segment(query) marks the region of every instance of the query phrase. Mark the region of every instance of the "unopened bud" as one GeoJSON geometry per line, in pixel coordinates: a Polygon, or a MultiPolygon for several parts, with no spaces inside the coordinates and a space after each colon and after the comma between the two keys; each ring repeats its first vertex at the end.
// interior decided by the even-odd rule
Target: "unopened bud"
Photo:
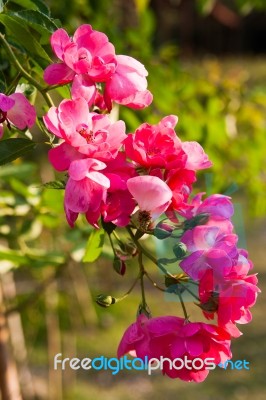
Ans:
{"type": "Polygon", "coordinates": [[[101,306],[106,308],[113,304],[115,304],[117,300],[113,297],[109,295],[108,295],[101,294],[96,297],[96,303],[101,306]]]}
{"type": "Polygon", "coordinates": [[[114,269],[118,274],[123,276],[125,274],[126,270],[126,266],[125,262],[118,257],[116,257],[114,258],[113,267],[114,269]]]}
{"type": "Polygon", "coordinates": [[[203,213],[199,214],[190,219],[185,221],[184,224],[184,229],[185,231],[191,229],[199,225],[204,225],[208,222],[210,215],[211,214],[206,213],[203,213]]]}
{"type": "Polygon", "coordinates": [[[168,223],[161,221],[156,226],[154,230],[154,236],[161,240],[170,237],[172,233],[175,228],[174,226],[168,223]]]}
{"type": "Polygon", "coordinates": [[[174,253],[177,260],[181,260],[186,256],[187,248],[185,244],[181,242],[180,242],[176,244],[175,244],[173,248],[173,253],[174,253]]]}

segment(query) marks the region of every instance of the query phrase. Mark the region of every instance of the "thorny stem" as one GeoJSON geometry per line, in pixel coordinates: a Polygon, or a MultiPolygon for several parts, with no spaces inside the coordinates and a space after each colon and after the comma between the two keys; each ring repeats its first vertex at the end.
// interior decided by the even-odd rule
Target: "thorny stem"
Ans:
{"type": "Polygon", "coordinates": [[[32,85],[36,87],[36,88],[42,95],[48,106],[50,107],[54,106],[53,102],[51,98],[47,92],[46,93],[45,88],[36,81],[21,65],[17,59],[10,46],[6,40],[3,34],[0,33],[0,39],[2,42],[5,49],[11,60],[15,66],[22,76],[28,80],[32,85]]]}

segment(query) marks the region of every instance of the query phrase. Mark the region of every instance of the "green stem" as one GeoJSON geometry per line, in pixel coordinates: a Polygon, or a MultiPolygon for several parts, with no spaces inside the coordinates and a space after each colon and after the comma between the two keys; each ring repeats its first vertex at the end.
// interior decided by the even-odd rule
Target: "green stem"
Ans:
{"type": "Polygon", "coordinates": [[[145,270],[144,271],[142,256],[142,252],[140,252],[139,254],[138,261],[139,259],[140,276],[141,293],[142,297],[142,306],[145,310],[147,305],[145,295],[144,278],[145,270]]]}
{"type": "Polygon", "coordinates": [[[54,106],[52,99],[42,86],[23,68],[17,59],[10,46],[6,40],[3,34],[0,33],[0,40],[1,40],[6,51],[11,60],[17,69],[24,78],[34,86],[35,86],[37,90],[41,93],[44,99],[48,105],[50,107],[54,106]]]}
{"type": "Polygon", "coordinates": [[[189,289],[188,288],[186,285],[180,282],[177,283],[180,284],[183,288],[184,286],[184,289],[188,292],[196,299],[200,302],[200,300],[198,296],[197,296],[189,289]]]}
{"type": "Polygon", "coordinates": [[[163,273],[170,277],[174,278],[174,276],[169,272],[159,263],[158,263],[157,259],[150,254],[146,249],[142,247],[136,238],[131,229],[128,225],[127,228],[127,230],[134,243],[135,243],[139,251],[140,252],[141,252],[155,264],[163,273]]]}
{"type": "Polygon", "coordinates": [[[182,296],[179,291],[179,289],[177,289],[177,292],[176,292],[180,300],[181,304],[185,319],[188,320],[189,318],[184,304],[182,296]]]}
{"type": "Polygon", "coordinates": [[[116,298],[117,301],[115,302],[118,302],[124,300],[132,291],[136,285],[136,284],[140,278],[140,272],[129,289],[124,295],[118,298],[116,298]]]}
{"type": "Polygon", "coordinates": [[[158,285],[157,283],[153,281],[153,280],[147,272],[146,269],[144,273],[145,275],[149,280],[155,288],[163,292],[166,292],[166,290],[158,285]]]}
{"type": "Polygon", "coordinates": [[[6,91],[6,95],[7,95],[11,94],[14,89],[17,85],[21,77],[21,73],[19,71],[18,73],[11,83],[6,91]]]}

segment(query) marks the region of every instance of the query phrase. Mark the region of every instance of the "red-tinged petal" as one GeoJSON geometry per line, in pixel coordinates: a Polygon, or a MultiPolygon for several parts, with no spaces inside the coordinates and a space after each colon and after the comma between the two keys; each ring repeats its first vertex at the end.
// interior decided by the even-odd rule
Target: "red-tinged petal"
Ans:
{"type": "Polygon", "coordinates": [[[70,41],[70,39],[67,33],[64,29],[60,28],[53,33],[50,40],[52,48],[57,57],[61,60],[63,60],[64,49],[66,46],[70,41]]]}
{"type": "Polygon", "coordinates": [[[15,102],[15,104],[7,113],[7,117],[16,127],[20,129],[24,129],[27,127],[31,127],[34,125],[36,118],[36,114],[35,107],[30,104],[30,103],[22,93],[14,93],[9,96],[12,100],[16,101],[15,102]]]}
{"type": "Polygon", "coordinates": [[[61,85],[66,84],[70,82],[74,79],[75,75],[75,72],[65,64],[63,63],[56,63],[49,65],[44,71],[44,79],[47,84],[52,85],[61,85]]]}
{"type": "Polygon", "coordinates": [[[50,162],[57,171],[64,171],[68,170],[72,161],[83,158],[83,156],[78,152],[73,147],[66,143],[62,143],[62,144],[49,150],[48,155],[49,160],[50,162]]]}
{"type": "Polygon", "coordinates": [[[117,104],[125,105],[133,109],[140,109],[144,108],[148,106],[152,103],[153,99],[153,96],[149,90],[144,90],[146,91],[140,91],[126,98],[120,100],[116,100],[117,104]]]}

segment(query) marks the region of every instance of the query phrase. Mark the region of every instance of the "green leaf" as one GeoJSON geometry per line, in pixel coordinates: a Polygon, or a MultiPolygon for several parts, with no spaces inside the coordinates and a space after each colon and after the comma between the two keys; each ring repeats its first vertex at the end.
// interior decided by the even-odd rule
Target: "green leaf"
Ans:
{"type": "Polygon", "coordinates": [[[10,139],[2,140],[0,143],[0,165],[3,165],[12,161],[13,161],[22,156],[27,152],[35,147],[35,143],[32,141],[28,139],[20,138],[13,138],[15,139],[10,139]]]}
{"type": "Polygon", "coordinates": [[[58,29],[58,28],[51,18],[40,12],[35,10],[23,10],[16,12],[9,12],[8,15],[13,16],[19,23],[19,20],[25,21],[27,25],[34,29],[42,35],[40,42],[41,44],[45,44],[49,43],[50,36],[54,31],[58,29]]]}
{"type": "Polygon", "coordinates": [[[11,36],[21,45],[32,55],[36,55],[44,59],[49,62],[51,62],[51,59],[41,45],[34,37],[27,28],[24,21],[9,15],[4,14],[0,14],[0,22],[5,26],[7,33],[11,36]]]}
{"type": "Polygon", "coordinates": [[[65,182],[61,180],[56,180],[58,181],[51,181],[43,184],[42,186],[46,188],[53,189],[65,189],[66,185],[66,183],[65,182]]]}
{"type": "Polygon", "coordinates": [[[102,251],[104,240],[105,233],[103,229],[97,229],[99,230],[94,230],[90,235],[89,239],[86,246],[85,253],[83,258],[83,262],[93,262],[98,259],[102,251]]]}
{"type": "Polygon", "coordinates": [[[48,16],[50,15],[50,11],[47,5],[41,0],[10,0],[10,2],[17,4],[23,8],[26,9],[35,10],[39,11],[48,16]]]}

